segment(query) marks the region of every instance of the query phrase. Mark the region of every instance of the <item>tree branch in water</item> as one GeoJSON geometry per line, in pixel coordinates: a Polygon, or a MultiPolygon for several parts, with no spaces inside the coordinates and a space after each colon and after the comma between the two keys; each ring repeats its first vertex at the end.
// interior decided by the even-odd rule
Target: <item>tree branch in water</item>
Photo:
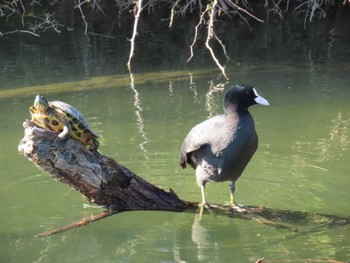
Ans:
{"type": "MultiPolygon", "coordinates": [[[[90,203],[99,205],[106,210],[66,226],[62,227],[39,234],[38,236],[45,236],[80,227],[118,213],[126,211],[146,210],[196,213],[198,211],[203,209],[198,202],[190,202],[180,199],[172,189],[165,191],[146,181],[112,159],[101,154],[97,151],[90,151],[82,143],[70,138],[60,148],[52,148],[54,142],[57,137],[57,133],[37,127],[30,121],[25,121],[23,125],[25,129],[25,134],[18,147],[19,151],[41,170],[45,171],[55,180],[65,183],[82,194],[90,203]]],[[[325,226],[333,227],[350,224],[349,218],[314,213],[274,209],[257,206],[245,206],[217,205],[211,204],[209,210],[205,209],[204,213],[210,213],[254,221],[278,228],[297,232],[300,225],[310,225],[314,227],[325,226]]]]}

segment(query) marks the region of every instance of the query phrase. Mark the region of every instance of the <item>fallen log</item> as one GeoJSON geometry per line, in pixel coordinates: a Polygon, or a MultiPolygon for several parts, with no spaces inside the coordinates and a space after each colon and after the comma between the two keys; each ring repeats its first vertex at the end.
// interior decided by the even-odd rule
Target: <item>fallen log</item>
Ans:
{"type": "Polygon", "coordinates": [[[90,151],[83,145],[76,140],[70,139],[59,148],[53,148],[53,143],[57,136],[57,133],[38,127],[30,121],[27,120],[24,124],[25,134],[19,145],[19,151],[39,168],[47,173],[56,180],[67,184],[84,195],[89,202],[106,208],[110,210],[122,211],[143,210],[183,211],[190,204],[181,200],[171,189],[165,191],[149,183],[112,159],[100,154],[98,151],[90,151]]]}
{"type": "MultiPolygon", "coordinates": [[[[135,174],[109,157],[102,155],[97,151],[91,151],[76,140],[68,139],[60,148],[53,148],[53,143],[57,137],[57,133],[39,127],[27,119],[23,124],[25,131],[24,136],[18,147],[19,152],[26,157],[41,170],[45,171],[55,180],[65,183],[82,194],[90,203],[100,206],[106,210],[66,226],[42,233],[36,236],[47,236],[78,227],[84,226],[90,223],[121,212],[140,210],[150,210],[180,212],[196,212],[201,207],[199,202],[190,202],[180,199],[172,189],[166,191],[155,186],[135,174]]],[[[216,215],[222,215],[250,220],[253,219],[261,223],[279,228],[297,230],[290,224],[313,224],[317,222],[326,222],[329,226],[340,225],[346,225],[350,224],[350,219],[334,216],[303,212],[274,209],[256,206],[233,207],[229,205],[211,205],[207,211],[216,215]]]]}

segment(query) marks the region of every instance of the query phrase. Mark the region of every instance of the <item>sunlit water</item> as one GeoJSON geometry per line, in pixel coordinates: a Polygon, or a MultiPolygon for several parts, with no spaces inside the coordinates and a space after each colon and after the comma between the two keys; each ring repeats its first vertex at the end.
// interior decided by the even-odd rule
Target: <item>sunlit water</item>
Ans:
{"type": "MultiPolygon", "coordinates": [[[[58,99],[70,103],[82,111],[100,137],[100,151],[154,184],[165,189],[172,188],[183,200],[200,201],[200,189],[196,186],[193,169],[180,170],[178,159],[178,151],[185,136],[191,127],[197,123],[222,112],[222,101],[224,90],[234,83],[247,83],[252,85],[271,103],[270,107],[255,106],[251,108],[260,142],[258,151],[237,183],[236,201],[243,204],[260,205],[273,208],[323,213],[350,217],[349,187],[350,133],[350,88],[349,65],[333,62],[331,66],[302,63],[273,65],[263,64],[233,67],[229,71],[230,83],[217,86],[221,82],[214,70],[189,70],[174,76],[174,72],[169,71],[134,74],[135,86],[130,85],[130,80],[123,70],[114,74],[126,76],[123,81],[116,80],[93,89],[92,83],[72,83],[72,91],[42,91],[51,100],[58,99]]],[[[1,176],[1,237],[0,244],[1,262],[239,262],[253,262],[262,257],[273,260],[324,259],[350,260],[350,237],[349,226],[324,227],[295,225],[296,231],[275,228],[255,221],[234,219],[223,216],[204,215],[200,221],[198,214],[161,212],[125,212],[84,227],[46,238],[35,238],[34,235],[49,229],[65,225],[98,212],[95,208],[82,208],[86,202],[82,196],[65,185],[54,181],[46,174],[41,172],[17,152],[17,146],[23,135],[22,122],[29,117],[28,109],[38,91],[32,89],[9,97],[3,91],[9,87],[33,86],[36,79],[26,75],[20,75],[14,66],[12,73],[6,72],[7,80],[0,92],[1,176]],[[16,85],[9,81],[11,74],[22,85],[16,85]]],[[[207,198],[210,203],[226,203],[229,199],[228,183],[207,185],[207,198]]],[[[72,73],[60,67],[52,81],[58,83],[72,80],[72,73]]],[[[90,79],[85,72],[80,72],[74,79],[90,79]]],[[[43,79],[36,84],[49,84],[51,79],[43,79]]]]}

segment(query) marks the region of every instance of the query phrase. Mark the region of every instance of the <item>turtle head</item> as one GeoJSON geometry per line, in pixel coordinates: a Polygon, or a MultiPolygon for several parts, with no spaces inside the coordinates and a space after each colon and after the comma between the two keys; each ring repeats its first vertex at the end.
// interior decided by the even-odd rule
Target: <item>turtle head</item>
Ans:
{"type": "Polygon", "coordinates": [[[49,104],[47,100],[46,100],[44,96],[40,95],[37,95],[34,101],[34,106],[36,110],[43,113],[49,108],[49,104]]]}

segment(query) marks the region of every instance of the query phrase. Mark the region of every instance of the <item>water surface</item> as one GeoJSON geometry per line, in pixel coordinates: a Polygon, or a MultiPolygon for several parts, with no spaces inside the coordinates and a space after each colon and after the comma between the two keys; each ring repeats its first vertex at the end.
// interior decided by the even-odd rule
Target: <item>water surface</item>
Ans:
{"type": "MultiPolygon", "coordinates": [[[[37,93],[42,93],[51,100],[58,99],[70,103],[82,111],[101,138],[100,151],[154,184],[165,189],[172,188],[183,200],[200,201],[200,192],[191,169],[182,170],[178,163],[178,150],[189,129],[197,123],[222,112],[222,100],[225,89],[236,83],[252,84],[271,103],[270,107],[255,106],[250,108],[255,120],[260,142],[258,151],[237,183],[236,200],[240,203],[281,209],[314,212],[350,217],[349,168],[350,85],[349,64],[340,59],[329,59],[324,63],[316,63],[310,56],[304,59],[282,60],[277,64],[257,61],[237,65],[233,64],[228,68],[229,82],[225,84],[214,67],[173,69],[151,65],[134,74],[135,86],[130,85],[131,80],[123,67],[108,60],[104,66],[97,54],[104,54],[104,50],[94,53],[97,57],[89,59],[84,71],[80,65],[81,53],[71,58],[72,50],[51,54],[55,48],[40,47],[40,52],[36,52],[32,44],[26,49],[14,47],[11,54],[3,60],[2,86],[0,91],[1,173],[1,257],[3,262],[226,262],[253,262],[262,257],[272,260],[329,259],[345,261],[350,259],[350,241],[349,226],[309,225],[293,225],[295,231],[280,229],[254,221],[234,219],[221,216],[204,215],[200,221],[198,214],[161,212],[130,212],[122,213],[84,227],[46,238],[34,238],[35,234],[64,225],[99,211],[95,208],[82,208],[86,202],[80,194],[61,183],[53,181],[48,175],[40,171],[17,152],[17,146],[23,135],[22,122],[29,117],[28,109],[37,93]]],[[[207,185],[207,198],[210,203],[226,203],[229,199],[229,183],[207,185]]]]}

